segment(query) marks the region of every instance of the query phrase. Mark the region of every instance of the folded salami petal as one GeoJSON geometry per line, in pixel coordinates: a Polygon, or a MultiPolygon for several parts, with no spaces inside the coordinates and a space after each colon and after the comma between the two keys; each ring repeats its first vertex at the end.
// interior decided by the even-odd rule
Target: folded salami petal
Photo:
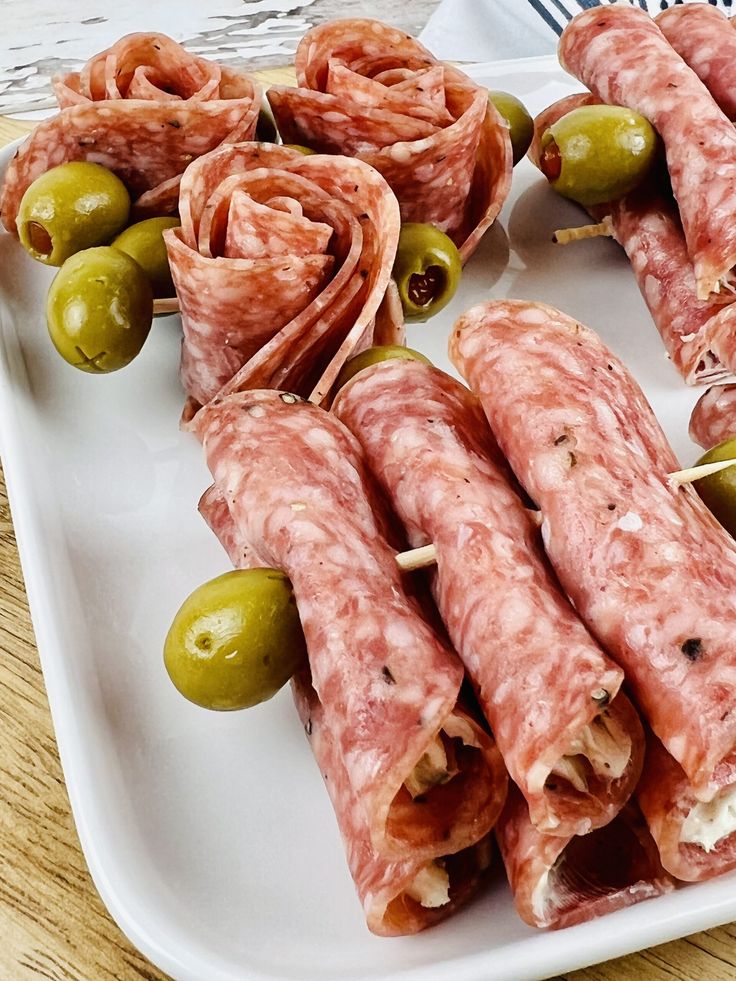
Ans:
{"type": "Polygon", "coordinates": [[[693,410],[690,421],[689,430],[691,438],[703,448],[708,449],[736,435],[736,384],[712,387],[700,398],[693,410]]]}
{"type": "Polygon", "coordinates": [[[637,714],[620,688],[624,673],[608,659],[590,636],[557,585],[543,557],[538,529],[511,483],[512,479],[482,415],[482,410],[468,389],[441,371],[416,361],[388,361],[363,371],[340,392],[332,409],[361,442],[369,465],[403,523],[413,548],[434,542],[438,556],[433,591],[452,643],[465,665],[510,774],[526,798],[534,825],[554,835],[584,834],[610,821],[633,792],[643,762],[644,736],[637,714]]]}
{"type": "Polygon", "coordinates": [[[559,56],[564,68],[579,79],[604,103],[625,106],[646,116],[659,133],[664,144],[673,191],[679,207],[688,251],[694,266],[699,300],[731,299],[736,286],[732,270],[736,261],[736,130],[695,73],[685,63],[673,49],[652,19],[644,12],[625,3],[585,10],[571,21],[560,39],[559,56]]]}
{"type": "Polygon", "coordinates": [[[730,119],[736,119],[736,32],[730,19],[720,10],[708,4],[690,4],[679,6],[673,6],[659,14],[656,19],[657,25],[674,49],[702,80],[719,106],[730,119]]]}
{"type": "MultiPolygon", "coordinates": [[[[278,145],[254,143],[223,147],[195,162],[183,176],[180,199],[181,226],[165,236],[176,290],[180,300],[184,335],[181,370],[183,387],[194,403],[205,404],[227,384],[227,391],[266,387],[289,389],[319,401],[326,396],[345,359],[373,343],[375,323],[388,288],[400,230],[399,205],[384,179],[365,163],[344,157],[303,154],[278,145]]],[[[388,300],[384,305],[382,330],[402,341],[401,314],[388,300]]]]}
{"type": "Polygon", "coordinates": [[[683,770],[667,752],[656,737],[649,735],[644,774],[637,790],[638,801],[658,848],[663,866],[675,877],[687,881],[700,881],[736,868],[736,754],[732,754],[719,765],[714,776],[714,784],[720,789],[710,802],[698,801],[683,770]]]}
{"type": "Polygon", "coordinates": [[[351,19],[332,22],[312,29],[302,39],[296,53],[297,89],[279,86],[269,89],[269,98],[283,142],[305,144],[321,152],[342,153],[365,160],[383,174],[400,201],[402,221],[433,223],[454,238],[464,261],[472,254],[485,230],[494,221],[507,196],[511,181],[512,153],[508,129],[483,90],[459,70],[436,60],[416,39],[375,20],[351,19]]]}
{"type": "Polygon", "coordinates": [[[713,771],[736,748],[736,606],[736,544],[707,510],[692,487],[672,488],[666,475],[680,467],[646,399],[629,372],[592,331],[548,306],[518,301],[502,301],[474,307],[459,320],[451,338],[451,357],[480,399],[495,436],[522,486],[541,509],[544,546],[560,581],[585,624],[623,668],[637,704],[655,732],[688,775],[699,798],[707,799],[717,791],[713,771]]]}
{"type": "MultiPolygon", "coordinates": [[[[624,249],[630,261],[640,290],[671,361],[688,385],[710,384],[736,373],[736,304],[699,300],[692,263],[689,256],[676,204],[668,193],[659,189],[654,179],[638,190],[612,203],[588,209],[595,221],[610,218],[614,237],[624,249]]],[[[591,93],[581,93],[561,100],[542,112],[535,120],[535,136],[529,151],[530,159],[538,168],[541,138],[546,129],[563,116],[579,106],[600,103],[591,93]]]]}
{"type": "Polygon", "coordinates": [[[675,884],[662,867],[655,844],[636,806],[630,804],[608,825],[582,837],[562,838],[542,833],[532,825],[524,799],[515,787],[511,786],[506,805],[496,828],[496,834],[517,910],[522,919],[531,926],[556,929],[573,925],[672,891],[675,884]]]}
{"type": "Polygon", "coordinates": [[[218,494],[225,501],[235,529],[222,536],[232,552],[235,540],[242,556],[249,545],[265,566],[283,569],[291,579],[307,643],[313,684],[343,763],[352,798],[360,803],[373,849],[390,859],[433,860],[476,844],[492,829],[505,797],[506,775],[495,743],[456,706],[464,671],[457,657],[441,644],[404,590],[393,550],[382,536],[381,505],[370,484],[356,441],[334,416],[292,394],[260,390],[216,399],[199,412],[195,421],[216,486],[207,499],[217,511],[218,494]]]}
{"type": "Polygon", "coordinates": [[[15,233],[17,212],[24,192],[33,181],[50,168],[69,161],[89,161],[103,165],[121,178],[137,203],[137,214],[175,211],[179,177],[191,161],[223,143],[253,139],[261,100],[260,89],[249,77],[190,54],[164,34],[130,34],[90,60],[81,72],[55,78],[54,87],[62,112],[38,125],[17,151],[6,172],[0,203],[0,219],[7,230],[15,233]]]}

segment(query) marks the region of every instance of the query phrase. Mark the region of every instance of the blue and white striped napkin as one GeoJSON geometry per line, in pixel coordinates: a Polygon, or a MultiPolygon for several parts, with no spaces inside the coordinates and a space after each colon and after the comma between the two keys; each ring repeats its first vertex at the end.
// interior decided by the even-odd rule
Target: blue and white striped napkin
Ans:
{"type": "MultiPolygon", "coordinates": [[[[443,0],[419,38],[436,56],[448,60],[480,62],[547,54],[555,51],[558,36],[572,16],[584,9],[625,0],[443,0]]],[[[684,0],[627,0],[633,5],[640,7],[653,15],[684,0]]],[[[736,0],[708,0],[712,5],[736,14],[736,0]]]]}

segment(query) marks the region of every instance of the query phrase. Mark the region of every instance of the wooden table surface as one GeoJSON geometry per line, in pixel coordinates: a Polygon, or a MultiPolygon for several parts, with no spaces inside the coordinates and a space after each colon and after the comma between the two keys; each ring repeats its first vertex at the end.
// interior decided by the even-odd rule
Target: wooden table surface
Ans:
{"type": "MultiPolygon", "coordinates": [[[[90,880],[71,815],[35,644],[3,476],[0,468],[0,942],[0,978],[13,981],[41,977],[57,981],[99,979],[161,979],[166,977],[133,948],[108,914],[90,880]]],[[[736,924],[732,924],[567,975],[565,981],[734,981],[736,977],[736,924]]],[[[0,147],[25,131],[27,125],[0,117],[0,147]]]]}

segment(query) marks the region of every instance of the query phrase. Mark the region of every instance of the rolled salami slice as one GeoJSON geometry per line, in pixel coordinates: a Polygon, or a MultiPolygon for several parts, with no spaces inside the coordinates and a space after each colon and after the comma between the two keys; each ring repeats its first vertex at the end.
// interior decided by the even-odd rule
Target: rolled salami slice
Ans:
{"type": "Polygon", "coordinates": [[[525,922],[534,927],[557,929],[588,921],[596,917],[672,891],[675,884],[662,867],[655,844],[637,808],[630,803],[608,825],[582,837],[562,838],[542,833],[531,824],[525,800],[512,784],[505,807],[496,829],[496,835],[518,913],[525,922]]]}
{"type": "Polygon", "coordinates": [[[690,421],[689,434],[694,441],[707,450],[736,435],[736,384],[712,387],[700,398],[693,410],[690,421]]]}
{"type": "Polygon", "coordinates": [[[736,754],[732,754],[718,766],[713,779],[718,791],[710,802],[699,801],[694,795],[686,774],[655,737],[649,734],[644,773],[637,791],[637,798],[657,845],[663,866],[675,877],[687,881],[700,881],[736,868],[736,754]]]}
{"type": "Polygon", "coordinates": [[[542,535],[547,553],[561,583],[584,622],[624,670],[636,702],[657,736],[686,772],[699,799],[709,799],[720,789],[713,781],[714,770],[736,747],[736,544],[705,507],[692,487],[672,488],[666,475],[680,467],[641,390],[625,367],[588,328],[548,306],[520,301],[500,301],[472,308],[457,323],[450,342],[451,357],[481,401],[492,430],[519,481],[543,512],[542,535]]]}
{"type": "Polygon", "coordinates": [[[266,387],[293,390],[319,401],[326,396],[344,361],[364,347],[404,339],[390,304],[385,318],[379,310],[388,288],[400,230],[399,204],[383,178],[367,164],[344,157],[304,154],[272,144],[251,143],[224,147],[196,161],[183,176],[180,199],[181,226],[165,234],[172,273],[181,308],[183,332],[181,380],[194,408],[209,401],[228,383],[228,391],[266,387]]]}
{"type": "MultiPolygon", "coordinates": [[[[672,363],[688,385],[711,384],[736,373],[736,305],[698,300],[694,271],[688,252],[676,204],[669,193],[653,179],[634,192],[612,203],[588,209],[595,221],[610,218],[614,238],[624,249],[630,261],[640,290],[672,363]]],[[[538,168],[541,138],[546,129],[563,116],[579,106],[599,103],[589,92],[566,97],[542,112],[535,120],[535,135],[529,151],[530,159],[538,168]]]]}
{"type": "Polygon", "coordinates": [[[462,663],[438,639],[405,591],[392,549],[382,535],[381,504],[367,477],[357,441],[333,415],[288,393],[255,391],[214,399],[194,419],[217,489],[208,496],[211,526],[224,516],[216,503],[223,498],[235,529],[223,535],[230,551],[236,541],[244,558],[248,545],[266,566],[282,569],[291,579],[306,639],[313,684],[342,760],[351,800],[359,803],[373,849],[385,858],[427,861],[476,845],[492,828],[505,798],[506,774],[494,741],[456,705],[463,676],[462,663]]]}
{"type": "Polygon", "coordinates": [[[695,73],[682,60],[647,13],[625,3],[586,10],[572,19],[560,38],[559,55],[563,67],[578,78],[604,103],[627,106],[647,117],[662,137],[674,194],[678,204],[688,250],[694,268],[699,300],[732,300],[736,285],[733,270],[736,259],[736,130],[695,73]]]}
{"type": "Polygon", "coordinates": [[[54,78],[54,87],[62,112],[39,124],[17,151],[6,172],[0,200],[0,219],[7,230],[15,233],[17,212],[24,192],[33,181],[50,168],[69,161],[97,162],[117,174],[130,190],[138,215],[175,212],[180,176],[191,161],[225,142],[237,142],[254,138],[261,98],[260,88],[248,76],[187,53],[179,44],[162,34],[130,34],[89,61],[80,72],[54,78]]]}
{"type": "Polygon", "coordinates": [[[656,24],[674,49],[704,83],[719,106],[730,119],[736,119],[736,32],[730,19],[720,10],[708,4],[697,3],[671,7],[656,16],[656,24]]]}
{"type": "Polygon", "coordinates": [[[472,254],[485,230],[493,223],[509,192],[512,168],[512,150],[507,126],[488,99],[487,91],[474,83],[462,71],[440,62],[413,37],[372,19],[346,19],[324,24],[307,32],[296,51],[297,88],[275,86],[267,94],[284,143],[305,144],[321,152],[342,153],[362,159],[382,173],[400,200],[402,221],[432,223],[448,233],[458,245],[463,261],[472,254]]]}
{"type": "Polygon", "coordinates": [[[332,409],[360,440],[370,467],[404,525],[412,548],[433,542],[438,552],[433,592],[450,637],[467,670],[511,776],[527,800],[533,824],[552,835],[584,834],[610,821],[633,792],[643,763],[644,735],[634,708],[620,689],[624,675],[592,639],[553,579],[538,539],[538,528],[520,499],[475,397],[465,387],[439,370],[415,361],[387,361],[360,372],[338,395],[332,409]]]}

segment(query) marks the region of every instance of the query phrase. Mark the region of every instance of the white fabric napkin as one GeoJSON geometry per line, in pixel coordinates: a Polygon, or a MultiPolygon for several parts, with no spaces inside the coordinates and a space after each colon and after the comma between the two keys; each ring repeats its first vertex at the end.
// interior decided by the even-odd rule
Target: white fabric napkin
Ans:
{"type": "MultiPolygon", "coordinates": [[[[599,0],[443,0],[419,38],[436,56],[446,60],[483,62],[555,53],[560,28],[569,20],[564,11],[571,15],[598,4],[599,0]]],[[[627,0],[632,4],[646,9],[653,15],[674,4],[674,0],[627,0]]],[[[731,0],[719,0],[714,4],[730,13],[731,0]]],[[[605,4],[612,0],[600,0],[605,4]]]]}

